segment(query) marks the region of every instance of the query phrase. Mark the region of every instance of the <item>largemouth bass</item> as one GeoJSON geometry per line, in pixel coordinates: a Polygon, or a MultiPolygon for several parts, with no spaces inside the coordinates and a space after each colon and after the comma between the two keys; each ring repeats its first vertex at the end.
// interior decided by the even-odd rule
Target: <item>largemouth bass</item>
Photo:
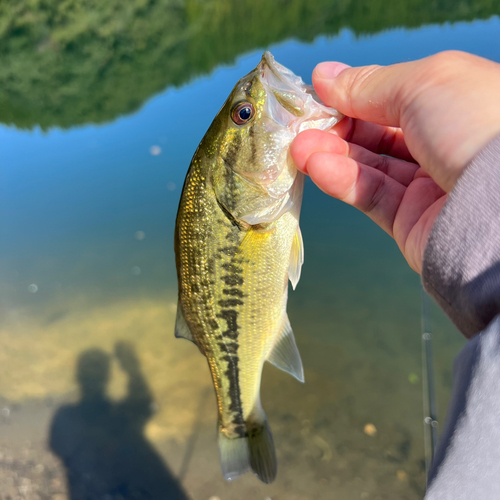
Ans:
{"type": "Polygon", "coordinates": [[[251,469],[265,483],[273,482],[277,468],[273,439],[260,400],[261,374],[264,362],[268,361],[304,382],[303,367],[286,311],[288,279],[294,288],[299,280],[304,253],[299,224],[304,178],[297,170],[289,154],[289,145],[299,131],[309,128],[328,129],[343,117],[338,112],[321,104],[310,87],[290,71],[276,62],[270,53],[266,52],[258,66],[238,82],[202,140],[193,158],[185,180],[177,216],[175,243],[179,293],[175,335],[193,341],[207,358],[215,389],[218,409],[218,438],[222,470],[226,480],[233,480],[251,469]]]}

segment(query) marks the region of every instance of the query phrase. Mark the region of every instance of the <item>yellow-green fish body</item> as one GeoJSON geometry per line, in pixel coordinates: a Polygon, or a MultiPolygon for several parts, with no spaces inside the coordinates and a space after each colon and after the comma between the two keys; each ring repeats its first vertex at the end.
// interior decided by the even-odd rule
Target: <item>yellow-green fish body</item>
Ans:
{"type": "Polygon", "coordinates": [[[176,329],[176,336],[188,338],[197,345],[208,361],[217,397],[219,426],[219,446],[224,477],[231,480],[252,469],[263,482],[272,482],[276,474],[276,458],[271,434],[259,398],[262,367],[266,359],[303,381],[302,365],[286,312],[288,278],[295,288],[303,260],[303,248],[299,225],[299,217],[303,188],[303,175],[298,172],[288,153],[289,144],[301,128],[328,128],[341,118],[339,114],[314,100],[309,90],[300,79],[274,61],[267,52],[256,69],[240,80],[210,127],[195,153],[185,181],[177,218],[175,245],[179,285],[179,298],[176,329]]]}

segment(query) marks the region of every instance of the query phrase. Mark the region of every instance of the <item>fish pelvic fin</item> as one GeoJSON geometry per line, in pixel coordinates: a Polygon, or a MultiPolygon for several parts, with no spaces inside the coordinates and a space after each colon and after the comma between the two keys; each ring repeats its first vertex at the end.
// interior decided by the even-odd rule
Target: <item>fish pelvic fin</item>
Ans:
{"type": "Polygon", "coordinates": [[[187,324],[185,319],[179,302],[178,301],[175,329],[175,338],[183,338],[195,343],[194,338],[187,324]]]}
{"type": "Polygon", "coordinates": [[[262,422],[256,423],[252,423],[252,427],[248,430],[248,445],[250,456],[250,465],[252,470],[263,483],[268,484],[272,483],[275,479],[277,474],[277,462],[273,438],[266,416],[264,414],[262,422]]]}
{"type": "Polygon", "coordinates": [[[277,462],[274,444],[270,428],[266,417],[260,409],[261,419],[247,423],[247,434],[243,437],[228,437],[219,423],[218,441],[222,470],[225,481],[232,481],[252,470],[262,482],[269,484],[273,482],[277,473],[277,462]]]}
{"type": "Polygon", "coordinates": [[[267,361],[282,370],[291,375],[301,382],[304,382],[304,372],[300,354],[297,347],[292,329],[287,315],[285,314],[282,330],[276,342],[268,356],[267,361]]]}
{"type": "Polygon", "coordinates": [[[301,231],[298,225],[293,239],[291,250],[288,272],[288,276],[294,291],[300,279],[301,271],[304,260],[304,246],[301,231]]]}

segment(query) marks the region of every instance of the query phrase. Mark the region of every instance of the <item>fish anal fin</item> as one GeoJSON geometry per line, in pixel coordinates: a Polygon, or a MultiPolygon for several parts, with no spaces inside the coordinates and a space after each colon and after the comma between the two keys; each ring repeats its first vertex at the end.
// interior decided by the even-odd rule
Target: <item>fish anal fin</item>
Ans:
{"type": "Polygon", "coordinates": [[[290,255],[290,259],[288,272],[288,276],[294,290],[295,289],[300,279],[302,265],[304,261],[304,246],[300,228],[298,225],[293,239],[291,251],[290,255]]]}
{"type": "Polygon", "coordinates": [[[177,306],[177,311],[175,329],[175,338],[183,338],[195,343],[194,338],[187,324],[183,314],[179,302],[177,306]]]}
{"type": "Polygon", "coordinates": [[[285,314],[284,322],[281,333],[267,358],[268,361],[278,368],[288,373],[301,382],[304,382],[304,375],[302,361],[295,340],[291,326],[287,315],[285,314]]]}

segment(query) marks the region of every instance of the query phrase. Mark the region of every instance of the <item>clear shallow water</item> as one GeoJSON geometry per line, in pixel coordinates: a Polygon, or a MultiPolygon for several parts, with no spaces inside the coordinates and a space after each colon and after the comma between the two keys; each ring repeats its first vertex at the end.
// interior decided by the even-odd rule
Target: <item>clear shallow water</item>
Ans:
{"type": "MultiPolygon", "coordinates": [[[[26,494],[66,495],[65,473],[81,474],[84,469],[99,481],[119,484],[111,498],[137,498],[145,473],[138,463],[150,464],[149,484],[168,490],[178,483],[189,499],[284,498],[420,498],[424,489],[422,407],[420,376],[420,280],[406,265],[393,242],[359,212],[328,198],[307,182],[301,221],[306,255],[301,282],[289,301],[289,312],[307,373],[304,387],[271,367],[264,370],[263,401],[275,435],[280,471],[276,483],[266,488],[250,475],[229,486],[221,479],[214,431],[216,412],[205,362],[190,343],[172,339],[176,286],[173,247],[173,230],[180,189],[194,149],[236,81],[256,65],[264,48],[271,49],[277,60],[307,80],[317,62],[334,58],[350,64],[388,64],[418,58],[446,49],[466,50],[500,62],[499,19],[411,29],[395,29],[380,34],[356,36],[346,28],[334,37],[319,36],[312,42],[285,41],[239,56],[232,65],[221,66],[179,88],[168,88],[148,100],[134,113],[100,125],[82,125],[63,130],[57,128],[24,130],[5,126],[0,128],[1,167],[0,260],[1,271],[0,392],[3,409],[0,425],[0,459],[13,474],[4,478],[17,496],[25,478],[31,481],[26,494]],[[59,457],[73,456],[84,442],[88,453],[62,466],[48,451],[55,427],[64,443],[71,434],[84,437],[64,450],[51,443],[59,457]],[[110,363],[109,400],[82,399],[78,391],[84,386],[105,386],[106,363],[110,363]],[[141,367],[136,371],[114,351],[120,341],[130,342],[141,367]],[[121,456],[133,457],[117,471],[94,465],[104,449],[107,465],[121,456]],[[89,377],[75,381],[75,369],[91,357],[89,377]],[[378,430],[372,437],[364,431],[367,423],[378,430]]],[[[451,361],[463,342],[444,317],[435,311],[436,380],[442,421],[451,383],[451,361]]]]}

